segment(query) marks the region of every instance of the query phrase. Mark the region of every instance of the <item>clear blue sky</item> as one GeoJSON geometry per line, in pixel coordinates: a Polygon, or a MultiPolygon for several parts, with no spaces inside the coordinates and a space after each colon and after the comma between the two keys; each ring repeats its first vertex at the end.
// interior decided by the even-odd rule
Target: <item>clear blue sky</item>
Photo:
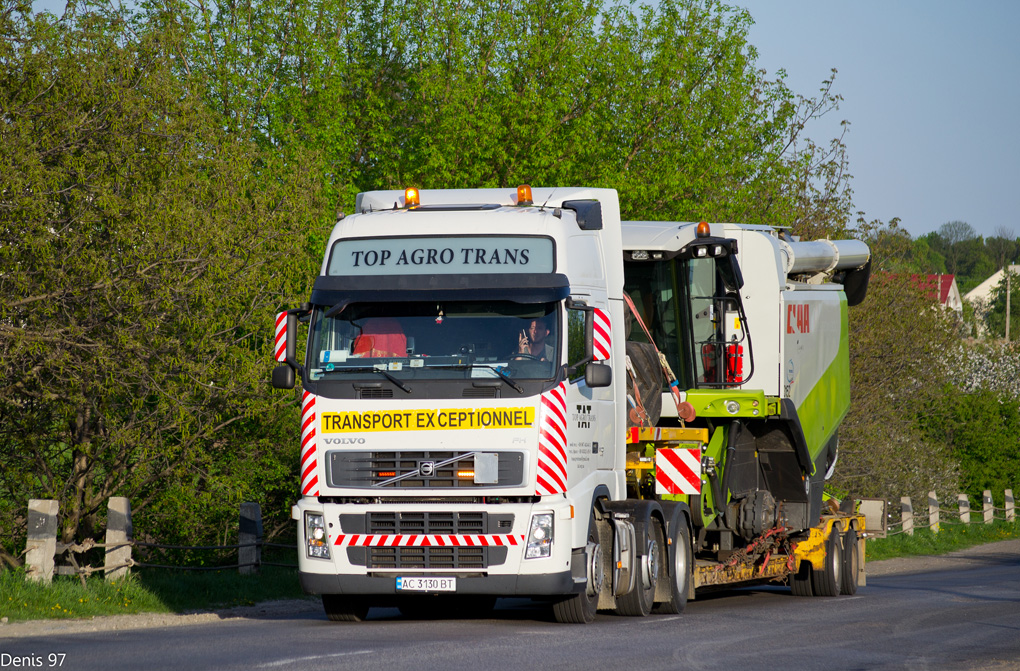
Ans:
{"type": "Polygon", "coordinates": [[[902,225],[916,238],[950,220],[968,221],[980,235],[991,236],[1001,225],[1020,233],[1020,0],[857,0],[849,3],[820,0],[731,0],[749,10],[756,22],[748,37],[759,51],[758,65],[772,75],[782,67],[788,72],[787,84],[797,93],[813,96],[834,66],[838,71],[835,90],[845,98],[832,124],[824,120],[807,133],[818,142],[838,133],[835,122],[843,118],[851,122],[847,143],[856,206],[869,220],[901,217],[902,225]]]}
{"type": "MultiPolygon", "coordinates": [[[[818,143],[837,135],[840,119],[851,121],[847,143],[853,182],[855,209],[864,211],[866,218],[887,221],[896,216],[915,238],[951,220],[967,221],[980,235],[991,236],[1000,225],[1020,233],[1020,0],[853,0],[731,0],[749,10],[755,20],[748,39],[759,51],[758,65],[773,75],[781,68],[786,69],[788,85],[797,93],[813,96],[832,68],[838,69],[835,91],[845,97],[839,112],[808,129],[808,135],[818,143]]],[[[62,13],[65,0],[34,0],[35,8],[62,13]]]]}

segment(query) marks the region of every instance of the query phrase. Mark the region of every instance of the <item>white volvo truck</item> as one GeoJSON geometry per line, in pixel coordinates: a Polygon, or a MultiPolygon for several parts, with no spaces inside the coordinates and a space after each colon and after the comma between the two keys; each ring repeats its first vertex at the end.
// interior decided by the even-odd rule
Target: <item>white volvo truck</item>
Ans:
{"type": "Polygon", "coordinates": [[[835,461],[838,426],[848,407],[847,306],[864,298],[869,267],[867,246],[855,241],[792,243],[769,227],[620,221],[617,192],[609,189],[523,187],[511,189],[377,191],[359,194],[355,212],[336,223],[308,303],[277,315],[275,387],[288,390],[302,377],[300,450],[301,496],[292,512],[298,526],[300,581],[307,593],[320,594],[329,619],[357,622],[374,606],[398,606],[405,614],[490,609],[496,597],[527,597],[549,601],[559,622],[590,622],[599,608],[632,615],[681,611],[700,588],[767,580],[786,581],[798,595],[853,592],[863,576],[862,517],[823,500],[823,482],[835,461]],[[307,346],[297,360],[298,326],[308,324],[307,346]]]}

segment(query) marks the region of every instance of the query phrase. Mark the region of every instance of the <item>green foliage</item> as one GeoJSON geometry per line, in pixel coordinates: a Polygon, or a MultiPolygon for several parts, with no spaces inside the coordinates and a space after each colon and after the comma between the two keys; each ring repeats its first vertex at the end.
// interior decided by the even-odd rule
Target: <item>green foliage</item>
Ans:
{"type": "Polygon", "coordinates": [[[512,187],[520,183],[607,186],[619,189],[625,218],[735,220],[793,226],[805,234],[844,226],[850,206],[849,178],[841,138],[820,147],[804,136],[804,125],[839,106],[830,79],[816,99],[796,97],[781,80],[767,81],[754,65],[755,51],[746,41],[750,15],[712,0],[669,0],[648,6],[616,1],[570,0],[558,3],[494,0],[385,3],[374,0],[327,0],[323,2],[217,3],[213,7],[176,5],[173,13],[196,25],[183,61],[209,78],[209,103],[237,129],[285,152],[313,147],[320,157],[320,174],[332,208],[350,210],[357,191],[415,185],[423,188],[512,187]]]}
{"type": "Polygon", "coordinates": [[[872,276],[866,301],[850,310],[851,400],[850,411],[841,428],[840,457],[832,483],[856,497],[866,496],[896,499],[901,496],[918,497],[933,489],[943,496],[950,496],[957,491],[959,479],[957,462],[945,441],[921,431],[916,420],[945,401],[941,392],[949,373],[937,363],[958,341],[956,319],[937,308],[905,276],[880,273],[872,276]]]}
{"type": "MultiPolygon", "coordinates": [[[[953,455],[961,466],[961,486],[971,499],[981,500],[983,490],[991,490],[994,497],[1000,497],[1005,489],[1020,491],[1020,399],[1014,398],[1009,399],[986,389],[964,394],[953,387],[943,389],[943,400],[929,408],[919,417],[921,430],[933,440],[941,441],[951,446],[953,455]]],[[[1002,501],[996,498],[1001,507],[1002,501]]]]}
{"type": "Polygon", "coordinates": [[[1020,340],[1020,275],[1010,271],[991,292],[989,304],[984,315],[984,320],[990,334],[995,337],[1005,337],[1006,325],[1006,312],[1007,294],[1010,300],[1010,339],[1014,341],[1020,340]]]}
{"type": "Polygon", "coordinates": [[[12,539],[24,534],[24,510],[30,497],[60,500],[64,541],[95,535],[110,495],[129,496],[134,507],[136,528],[165,542],[197,540],[235,520],[240,500],[261,500],[272,523],[287,518],[285,504],[295,489],[292,441],[296,417],[292,399],[268,389],[272,314],[306,292],[316,267],[302,247],[306,222],[324,220],[317,182],[309,177],[309,161],[297,151],[285,160],[226,130],[204,101],[205,79],[179,77],[175,62],[183,40],[175,26],[129,25],[122,15],[111,13],[83,13],[57,23],[50,15],[5,15],[0,50],[0,165],[0,268],[0,477],[0,525],[8,553],[16,550],[12,539]]]}

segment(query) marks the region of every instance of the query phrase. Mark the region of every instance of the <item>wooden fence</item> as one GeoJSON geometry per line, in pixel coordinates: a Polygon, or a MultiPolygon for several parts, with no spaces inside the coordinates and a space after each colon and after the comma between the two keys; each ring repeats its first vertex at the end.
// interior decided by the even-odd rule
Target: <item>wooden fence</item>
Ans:
{"type": "Polygon", "coordinates": [[[105,542],[101,543],[88,539],[79,543],[63,544],[57,542],[58,516],[59,509],[58,502],[50,500],[30,500],[28,514],[28,534],[26,546],[26,579],[50,583],[54,575],[78,575],[84,585],[85,578],[99,572],[104,573],[106,580],[117,580],[126,576],[132,567],[142,567],[187,570],[215,570],[236,569],[242,574],[252,574],[265,565],[296,567],[296,564],[280,564],[262,561],[262,548],[267,547],[295,549],[295,545],[268,543],[264,541],[260,504],[247,502],[240,504],[237,544],[231,545],[183,546],[140,542],[133,539],[130,502],[125,497],[111,497],[109,501],[105,542]],[[237,550],[238,556],[237,563],[217,566],[178,566],[141,562],[132,558],[132,549],[137,547],[180,550],[237,550]],[[105,549],[104,565],[96,567],[79,565],[77,556],[97,548],[105,549]],[[57,558],[67,556],[67,564],[59,565],[57,558]]]}
{"type": "MultiPolygon", "coordinates": [[[[50,500],[29,500],[28,535],[26,547],[26,579],[49,582],[54,575],[78,575],[84,583],[86,577],[103,571],[106,580],[117,580],[127,575],[131,567],[144,567],[189,570],[220,570],[237,568],[242,575],[257,572],[260,566],[267,565],[292,567],[296,565],[262,561],[262,547],[295,549],[295,545],[264,543],[260,504],[247,502],[240,505],[237,545],[179,546],[133,541],[130,501],[122,497],[110,497],[108,507],[108,519],[105,542],[100,544],[91,539],[79,543],[65,544],[56,543],[58,502],[50,500]],[[177,566],[139,562],[132,558],[133,547],[191,550],[238,550],[237,564],[215,566],[177,566]],[[99,567],[80,566],[75,556],[96,548],[106,548],[104,565],[99,567]],[[69,565],[57,565],[56,558],[67,554],[69,565]]],[[[900,521],[887,522],[886,501],[871,499],[866,502],[879,502],[878,513],[869,514],[869,535],[873,537],[891,536],[903,533],[913,535],[915,528],[929,528],[937,532],[941,524],[975,524],[967,494],[960,493],[953,504],[940,503],[934,491],[928,494],[928,523],[919,522],[915,516],[911,498],[900,498],[900,521]]],[[[999,518],[1011,523],[1016,521],[1015,502],[1011,489],[1004,491],[1004,508],[994,507],[990,490],[982,492],[981,523],[988,524],[999,518]]]]}
{"type": "Polygon", "coordinates": [[[928,493],[927,501],[928,513],[927,518],[916,516],[911,497],[900,497],[900,518],[898,522],[889,522],[885,531],[879,536],[904,534],[913,535],[916,528],[927,528],[937,533],[943,524],[991,524],[996,520],[1003,520],[1009,523],[1015,523],[1016,519],[1015,500],[1011,489],[1005,489],[1004,494],[1004,508],[994,506],[991,490],[983,490],[981,508],[972,510],[969,498],[963,493],[958,494],[956,500],[951,502],[940,502],[934,491],[928,493]]]}

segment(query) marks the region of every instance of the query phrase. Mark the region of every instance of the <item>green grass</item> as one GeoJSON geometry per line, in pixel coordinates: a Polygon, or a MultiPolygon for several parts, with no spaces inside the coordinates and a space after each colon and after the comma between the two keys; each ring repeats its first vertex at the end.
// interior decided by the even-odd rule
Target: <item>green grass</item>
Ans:
{"type": "Polygon", "coordinates": [[[882,539],[867,540],[866,555],[868,562],[898,557],[921,555],[941,555],[949,552],[987,543],[1010,539],[1020,538],[1020,522],[1009,523],[997,519],[992,525],[974,523],[967,525],[943,522],[937,534],[926,528],[915,529],[914,536],[902,533],[882,539]]]}
{"type": "Polygon", "coordinates": [[[128,578],[114,583],[108,583],[100,576],[90,577],[83,588],[78,577],[58,576],[49,585],[25,581],[23,571],[8,570],[0,572],[0,617],[7,617],[10,622],[41,619],[86,618],[94,616],[139,613],[180,613],[255,604],[262,601],[303,597],[295,569],[264,567],[259,575],[241,576],[236,571],[192,572],[150,569],[140,569],[128,578]]]}
{"type": "MultiPolygon", "coordinates": [[[[180,613],[248,605],[270,600],[303,597],[295,570],[291,568],[264,566],[260,574],[243,576],[233,570],[194,572],[146,568],[138,569],[127,579],[109,584],[100,576],[89,578],[84,588],[77,577],[58,576],[48,585],[25,581],[23,570],[0,571],[0,615],[12,622],[38,619],[85,618],[95,616],[149,612],[156,613],[180,613]]],[[[964,525],[943,523],[941,531],[935,535],[929,529],[916,529],[914,536],[903,534],[867,541],[867,561],[873,561],[911,555],[937,555],[981,544],[1020,537],[1020,524],[997,521],[991,525],[978,524],[964,525]]]]}

